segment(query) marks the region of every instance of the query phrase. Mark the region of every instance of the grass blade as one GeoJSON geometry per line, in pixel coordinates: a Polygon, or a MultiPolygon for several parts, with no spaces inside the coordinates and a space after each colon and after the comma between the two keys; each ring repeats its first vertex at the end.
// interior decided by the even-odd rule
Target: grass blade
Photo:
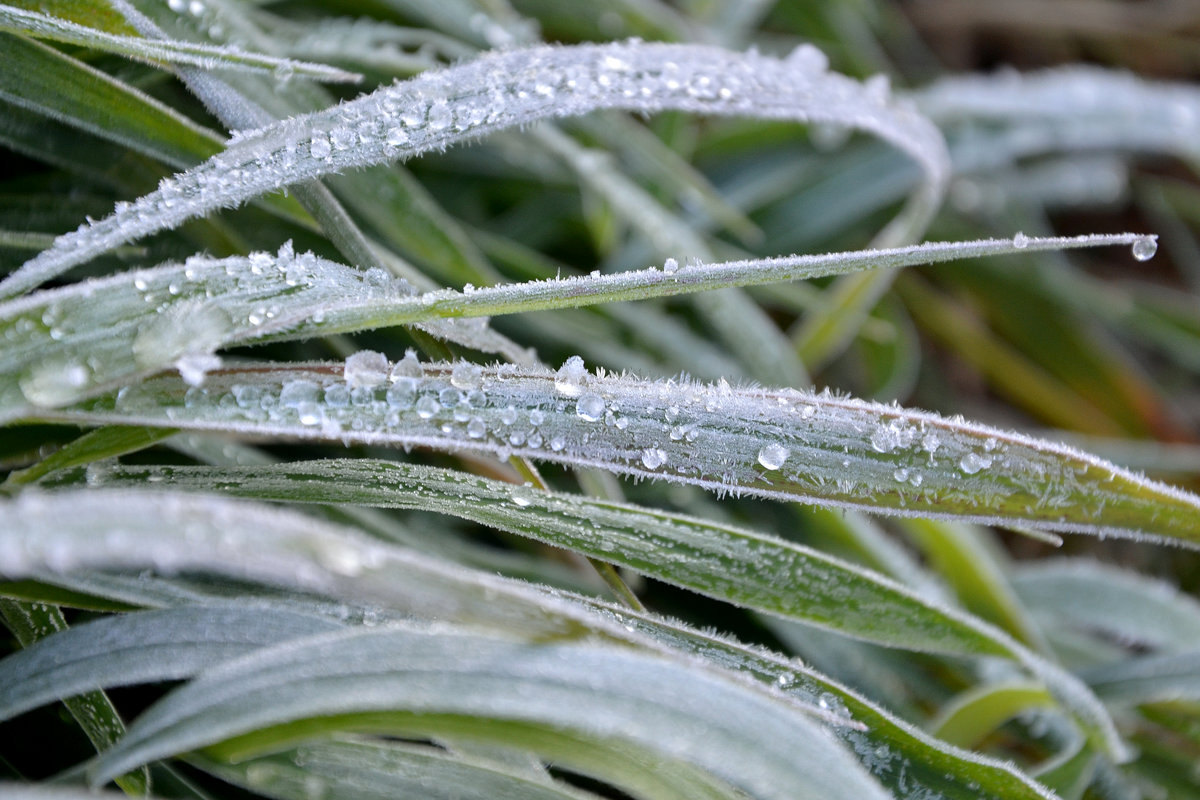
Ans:
{"type": "Polygon", "coordinates": [[[0,30],[43,39],[78,45],[143,61],[181,64],[208,69],[238,69],[280,75],[293,75],[332,82],[357,82],[361,76],[330,66],[268,56],[244,51],[239,48],[228,48],[171,40],[150,40],[139,37],[119,35],[38,12],[0,4],[0,30]]]}
{"type": "Polygon", "coordinates": [[[894,106],[886,93],[824,70],[804,48],[787,61],[699,46],[627,43],[508,51],[491,54],[443,72],[429,73],[332,109],[269,125],[239,137],[211,161],[165,182],[158,189],[111,216],[65,236],[0,283],[0,296],[12,296],[116,246],[222,207],[235,205],[266,192],[342,170],[393,161],[495,131],[550,117],[576,115],[606,107],[654,113],[665,109],[848,124],[870,131],[906,151],[923,166],[928,178],[905,216],[926,219],[939,202],[948,176],[948,157],[939,131],[909,109],[894,106]]]}
{"type": "MultiPolygon", "coordinates": [[[[448,628],[429,630],[396,627],[325,635],[275,647],[208,672],[177,691],[140,717],[130,735],[96,763],[95,781],[133,765],[240,736],[224,752],[246,754],[298,735],[288,724],[309,720],[305,732],[359,725],[438,735],[445,714],[496,720],[504,734],[524,727],[555,760],[595,774],[596,751],[603,753],[613,739],[653,751],[664,773],[677,772],[676,762],[695,765],[717,777],[711,796],[735,796],[720,781],[758,798],[886,797],[883,791],[823,730],[733,681],[692,673],[658,657],[598,644],[527,643],[448,628]],[[678,737],[681,727],[705,731],[702,736],[678,737]]],[[[613,774],[607,770],[596,776],[638,794],[637,773],[613,774]]],[[[488,728],[480,726],[473,732],[486,737],[488,728]]]]}
{"type": "Polygon", "coordinates": [[[82,424],[127,424],[484,453],[602,468],[619,474],[687,483],[714,491],[861,509],[876,513],[957,519],[988,524],[1015,524],[1039,530],[1109,535],[1195,546],[1200,544],[1200,497],[1144,478],[1069,447],[956,419],[833,395],[696,383],[686,380],[652,381],[588,372],[580,359],[572,358],[558,371],[401,360],[390,380],[386,358],[368,355],[373,367],[359,378],[357,362],[290,367],[246,366],[211,373],[201,389],[167,375],[68,409],[43,412],[40,418],[82,424]]]}
{"type": "Polygon", "coordinates": [[[58,632],[0,661],[0,720],[5,720],[53,700],[67,698],[94,689],[184,679],[209,667],[275,643],[337,629],[339,625],[325,618],[295,613],[279,606],[187,607],[109,617],[58,632]]]}
{"type": "MultiPolygon", "coordinates": [[[[0,305],[0,327],[9,343],[0,355],[0,421],[25,414],[30,407],[57,407],[174,365],[199,381],[215,350],[235,344],[292,339],[405,324],[433,324],[442,319],[496,315],[674,295],[700,291],[1014,252],[1013,241],[992,239],[973,242],[936,243],[893,249],[691,265],[677,264],[603,275],[545,280],[459,291],[447,289],[413,296],[411,286],[378,270],[361,272],[309,254],[295,254],[289,242],[275,255],[263,253],[225,259],[193,258],[185,262],[38,293],[0,305]]],[[[1030,239],[1026,249],[1049,249],[1134,243],[1145,239],[1131,233],[1073,238],[1030,239]]],[[[528,357],[517,351],[514,360],[527,363],[528,357]]],[[[455,336],[442,328],[434,333],[455,336]]]]}

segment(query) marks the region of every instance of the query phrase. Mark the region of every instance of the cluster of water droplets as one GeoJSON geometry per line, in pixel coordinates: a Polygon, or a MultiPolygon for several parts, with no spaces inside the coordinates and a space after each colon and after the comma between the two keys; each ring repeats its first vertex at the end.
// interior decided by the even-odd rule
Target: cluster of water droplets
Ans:
{"type": "Polygon", "coordinates": [[[843,124],[869,130],[907,151],[922,164],[933,184],[944,185],[949,168],[944,142],[936,128],[904,103],[893,102],[883,81],[863,83],[827,71],[818,50],[806,45],[782,61],[753,52],[741,54],[707,46],[629,42],[611,44],[532,48],[495,52],[443,71],[433,71],[327,110],[275,123],[240,135],[225,151],[193,169],[162,181],[158,190],[134,202],[120,204],[113,215],[64,235],[0,286],[0,293],[19,291],[117,245],[223,207],[234,206],[260,194],[332,172],[386,162],[444,147],[460,140],[546,118],[577,115],[605,107],[651,112],[669,109],[843,124]]]}

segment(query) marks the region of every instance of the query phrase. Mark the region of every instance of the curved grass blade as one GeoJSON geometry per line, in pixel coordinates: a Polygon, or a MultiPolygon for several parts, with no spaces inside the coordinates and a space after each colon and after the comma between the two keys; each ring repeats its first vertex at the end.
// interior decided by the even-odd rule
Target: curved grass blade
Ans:
{"type": "Polygon", "coordinates": [[[140,717],[128,736],[96,762],[92,778],[99,782],[132,766],[241,736],[225,750],[242,756],[298,736],[360,725],[436,737],[447,714],[450,728],[506,746],[508,729],[525,729],[541,742],[534,749],[635,794],[652,788],[635,765],[626,775],[596,760],[607,751],[625,752],[630,745],[644,751],[665,775],[679,771],[677,763],[713,774],[709,797],[734,797],[739,792],[761,798],[884,798],[886,793],[819,727],[736,681],[687,670],[656,655],[595,643],[530,643],[446,627],[427,629],[394,627],[340,632],[279,645],[209,671],[164,699],[140,717]]]}
{"type": "MultiPolygon", "coordinates": [[[[102,752],[112,746],[126,731],[123,721],[107,695],[93,686],[89,686],[90,691],[64,699],[64,705],[97,751],[102,752]]],[[[47,635],[67,630],[67,623],[60,610],[54,605],[32,604],[0,598],[0,617],[22,647],[31,647],[47,635]]],[[[115,774],[109,778],[132,796],[147,795],[150,785],[150,773],[143,767],[120,774],[115,774]]]]}
{"type": "Polygon", "coordinates": [[[115,426],[93,430],[55,451],[28,468],[13,471],[1,485],[1,489],[35,482],[55,472],[105,459],[139,451],[152,446],[173,436],[175,432],[170,429],[156,428],[134,428],[115,426]]]}
{"type": "Polygon", "coordinates": [[[1157,702],[1200,702],[1200,649],[1191,649],[1126,659],[1089,668],[1079,675],[1102,697],[1110,703],[1129,705],[1157,702]]]}
{"type": "Polygon", "coordinates": [[[390,800],[397,797],[419,797],[431,800],[599,800],[596,796],[540,774],[517,770],[507,765],[437,748],[394,742],[383,743],[361,739],[339,739],[309,742],[297,748],[236,763],[227,763],[197,755],[188,756],[188,762],[231,783],[278,800],[311,800],[314,785],[321,786],[321,797],[327,800],[390,800]]]}
{"type": "Polygon", "coordinates": [[[846,743],[879,781],[903,798],[941,797],[980,800],[984,798],[1049,798],[1047,790],[1009,763],[995,761],[983,755],[959,749],[927,734],[856,692],[799,662],[758,648],[747,647],[719,635],[694,629],[681,623],[591,599],[580,599],[628,628],[675,649],[694,654],[732,670],[755,677],[800,700],[827,708],[861,724],[861,728],[848,725],[832,726],[829,731],[846,743]]]}
{"type": "Polygon", "coordinates": [[[84,130],[94,135],[151,156],[177,168],[185,168],[220,151],[222,138],[163,103],[99,70],[43,44],[1,33],[6,57],[0,67],[0,97],[21,107],[84,130]]]}
{"type": "MultiPolygon", "coordinates": [[[[0,421],[17,417],[32,407],[57,407],[176,364],[198,381],[215,350],[235,344],[293,339],[405,324],[443,325],[442,319],[497,315],[666,296],[730,287],[760,284],[1014,252],[1018,249],[1010,239],[936,243],[893,249],[704,264],[665,263],[665,267],[480,288],[446,289],[413,296],[411,286],[378,270],[358,271],[307,253],[296,255],[289,242],[275,254],[260,253],[224,259],[195,257],[180,265],[169,265],[34,294],[0,305],[0,328],[8,343],[0,355],[0,421]]],[[[1030,239],[1024,249],[1051,249],[1133,243],[1147,240],[1133,233],[1069,238],[1030,239]]]]}
{"type": "Polygon", "coordinates": [[[1047,628],[1068,626],[1102,635],[1110,639],[1156,650],[1171,651],[1200,649],[1200,603],[1174,586],[1109,565],[1085,559],[1055,559],[1040,563],[1024,565],[1012,575],[1012,585],[1023,601],[1047,628]]]}
{"type": "Polygon", "coordinates": [[[432,511],[464,518],[597,558],[735,604],[799,620],[889,646],[962,655],[1012,655],[1011,642],[995,630],[957,612],[927,603],[887,578],[791,542],[726,525],[637,506],[515,485],[451,470],[373,460],[339,460],[268,465],[247,469],[188,467],[122,467],[93,471],[90,485],[118,489],[147,485],[167,490],[205,490],[218,485],[227,493],[261,500],[374,506],[432,511]]]}
{"type": "Polygon", "coordinates": [[[920,163],[928,178],[911,202],[906,218],[928,218],[940,201],[948,175],[948,157],[939,131],[911,109],[893,104],[886,92],[828,72],[812,58],[812,47],[800,48],[788,61],[695,45],[629,43],[501,51],[441,72],[428,73],[328,110],[274,123],[234,139],[224,151],[198,167],[163,182],[158,189],[102,220],[60,237],[55,244],[0,283],[0,296],[13,296],[111,248],[216,209],[241,203],[265,192],[351,168],[389,162],[499,130],[546,118],[577,115],[606,107],[649,112],[672,109],[703,113],[847,124],[874,133],[907,152],[920,163]]]}
{"type": "Polygon", "coordinates": [[[1200,546],[1200,497],[1144,478],[1069,447],[956,419],[828,394],[695,383],[685,379],[652,381],[588,372],[580,358],[570,358],[557,373],[503,366],[486,368],[464,362],[420,364],[411,356],[393,366],[382,356],[367,354],[372,367],[359,373],[361,361],[288,367],[250,365],[213,372],[199,388],[167,375],[67,409],[38,414],[44,421],[162,426],[243,434],[488,453],[599,468],[625,475],[687,483],[721,493],[748,495],[914,517],[954,518],[987,524],[1013,524],[1040,530],[1106,535],[1200,546]]]}
{"type": "Polygon", "coordinates": [[[931,727],[938,739],[966,748],[977,747],[984,738],[1009,719],[1033,708],[1054,708],[1054,699],[1044,687],[1036,683],[1021,682],[987,685],[958,696],[945,708],[931,727]]]}
{"type": "Polygon", "coordinates": [[[47,702],[68,698],[91,690],[188,678],[207,668],[275,643],[337,629],[341,626],[326,618],[296,613],[277,606],[244,604],[224,607],[186,607],[108,617],[60,631],[0,660],[0,720],[6,720],[47,702]]]}
{"type": "Polygon", "coordinates": [[[245,51],[234,47],[223,47],[173,40],[153,40],[116,34],[38,12],[0,4],[0,30],[32,37],[73,44],[149,62],[165,62],[209,69],[232,69],[280,75],[293,75],[331,82],[359,82],[361,75],[325,65],[279,58],[245,51]]]}
{"type": "MultiPolygon", "coordinates": [[[[607,609],[600,618],[580,604],[597,605],[592,601],[559,593],[540,592],[524,584],[375,543],[342,528],[297,514],[216,497],[126,491],[37,493],[28,491],[0,506],[9,521],[10,535],[0,540],[0,574],[16,579],[86,569],[154,569],[161,572],[199,570],[345,598],[381,603],[417,616],[476,623],[546,639],[575,636],[585,630],[593,636],[653,648],[651,640],[636,636],[607,609]],[[254,530],[254,537],[238,537],[230,529],[254,530]]],[[[1009,647],[1024,666],[1044,680],[1085,725],[1102,748],[1121,758],[1124,749],[1102,707],[1072,678],[1013,642],[1009,647]]],[[[773,681],[784,674],[767,667],[773,681]]]]}

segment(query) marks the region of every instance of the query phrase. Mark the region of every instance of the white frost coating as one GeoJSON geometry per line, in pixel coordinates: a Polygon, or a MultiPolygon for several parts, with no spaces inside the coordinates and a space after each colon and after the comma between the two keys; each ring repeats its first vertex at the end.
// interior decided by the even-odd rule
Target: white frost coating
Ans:
{"type": "MultiPolygon", "coordinates": [[[[990,75],[943,78],[912,96],[920,109],[938,122],[992,120],[1008,129],[1005,147],[991,147],[1020,156],[1058,150],[1110,148],[1169,152],[1190,160],[1200,157],[1200,89],[1193,85],[1146,81],[1131,74],[1082,65],[1024,74],[1009,70],[990,75]]],[[[982,151],[973,158],[986,160],[995,156],[982,151]]],[[[956,168],[961,165],[956,151],[956,168]]]]}
{"type": "Polygon", "coordinates": [[[193,169],[164,180],[158,190],[118,209],[113,215],[62,236],[0,284],[0,296],[12,296],[116,246],[220,208],[234,206],[268,191],[348,169],[388,162],[447,147],[453,143],[546,118],[575,116],[606,107],[652,113],[665,110],[843,124],[869,131],[904,150],[920,163],[927,179],[913,199],[908,214],[923,220],[939,205],[949,174],[949,157],[939,130],[909,106],[847,77],[817,69],[805,60],[795,63],[753,53],[739,54],[708,46],[628,42],[615,44],[533,48],[496,52],[444,71],[428,73],[327,110],[274,123],[240,136],[225,151],[193,169]]]}
{"type": "Polygon", "coordinates": [[[720,492],[741,493],[909,516],[949,517],[993,524],[1014,523],[1045,530],[1147,538],[1182,544],[1200,545],[1200,498],[1121,469],[1080,451],[1014,433],[899,407],[789,389],[737,388],[682,380],[652,381],[571,370],[569,385],[600,397],[611,411],[594,420],[591,399],[580,415],[576,398],[556,388],[562,383],[552,371],[503,366],[480,369],[478,388],[464,393],[451,385],[455,364],[424,364],[423,375],[376,388],[365,402],[343,406],[304,397],[311,405],[291,406],[289,386],[318,384],[322,391],[344,384],[342,364],[226,370],[207,379],[204,387],[187,389],[176,379],[162,376],[122,390],[117,397],[42,416],[73,422],[144,424],[276,436],[313,438],[515,455],[693,484],[720,492]],[[288,397],[246,408],[226,396],[237,385],[253,383],[267,395],[288,397]],[[790,452],[780,469],[764,471],[759,452],[774,443],[790,452]],[[530,420],[536,410],[541,423],[534,428],[530,420]]]}
{"type": "MultiPolygon", "coordinates": [[[[670,274],[656,268],[480,288],[467,293],[449,289],[414,295],[408,283],[375,270],[359,271],[294,249],[289,242],[273,254],[260,252],[223,259],[192,257],[185,262],[75,284],[0,303],[0,333],[6,345],[0,349],[0,422],[27,414],[31,408],[60,407],[170,366],[185,355],[206,355],[231,344],[295,339],[395,325],[417,325],[433,334],[483,352],[497,352],[515,363],[533,366],[535,355],[478,322],[485,316],[664,296],[724,288],[1017,252],[1012,240],[993,239],[970,242],[942,242],[891,249],[701,264],[691,261],[670,274]]],[[[1128,233],[1054,238],[1027,237],[1026,251],[1137,243],[1149,237],[1128,233]]],[[[565,397],[579,396],[587,370],[578,358],[564,364],[557,390],[565,397]]]]}

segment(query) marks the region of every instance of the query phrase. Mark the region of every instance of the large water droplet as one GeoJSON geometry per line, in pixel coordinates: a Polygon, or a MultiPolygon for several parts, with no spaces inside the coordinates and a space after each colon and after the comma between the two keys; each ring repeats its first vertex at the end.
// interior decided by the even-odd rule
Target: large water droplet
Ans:
{"type": "Polygon", "coordinates": [[[1143,236],[1134,240],[1132,244],[1132,253],[1135,259],[1139,261],[1146,261],[1152,258],[1156,253],[1158,247],[1156,237],[1150,236],[1143,236]]]}
{"type": "Polygon", "coordinates": [[[658,468],[667,462],[667,454],[662,449],[652,448],[647,448],[642,452],[641,461],[645,468],[653,470],[658,468]]]}
{"type": "Polygon", "coordinates": [[[345,381],[351,388],[364,387],[373,387],[383,383],[387,379],[390,365],[386,356],[378,352],[365,350],[352,354],[346,358],[343,372],[345,381]]]}
{"type": "Polygon", "coordinates": [[[27,401],[36,406],[53,407],[67,404],[77,399],[90,381],[91,373],[87,367],[75,361],[42,361],[33,366],[19,381],[20,388],[27,401]]]}
{"type": "Polygon", "coordinates": [[[589,392],[581,395],[577,402],[576,411],[577,415],[581,418],[588,421],[598,421],[604,414],[606,405],[604,399],[598,394],[589,392]]]}
{"type": "Polygon", "coordinates": [[[557,372],[555,378],[555,388],[558,393],[566,397],[579,397],[583,392],[583,384],[586,379],[587,371],[583,360],[580,356],[576,355],[567,359],[557,372]]]}
{"type": "Polygon", "coordinates": [[[416,403],[416,409],[418,416],[424,419],[428,419],[434,416],[440,409],[440,405],[437,399],[429,395],[423,395],[416,403]]]}
{"type": "Polygon", "coordinates": [[[985,456],[974,453],[968,453],[961,458],[959,462],[959,466],[962,471],[968,475],[975,474],[991,465],[993,460],[990,456],[985,456]]]}
{"type": "Polygon", "coordinates": [[[1013,247],[1019,249],[1023,249],[1027,247],[1029,243],[1029,239],[1027,235],[1022,232],[1017,232],[1013,238],[1013,247]]]}
{"type": "Polygon", "coordinates": [[[303,379],[290,381],[283,385],[279,397],[279,405],[283,407],[298,408],[304,403],[314,403],[319,399],[320,388],[315,382],[303,379]]]}
{"type": "Polygon", "coordinates": [[[790,451],[786,448],[776,443],[769,443],[761,448],[758,453],[757,458],[758,462],[767,470],[777,470],[782,467],[790,455],[790,451]]]}

